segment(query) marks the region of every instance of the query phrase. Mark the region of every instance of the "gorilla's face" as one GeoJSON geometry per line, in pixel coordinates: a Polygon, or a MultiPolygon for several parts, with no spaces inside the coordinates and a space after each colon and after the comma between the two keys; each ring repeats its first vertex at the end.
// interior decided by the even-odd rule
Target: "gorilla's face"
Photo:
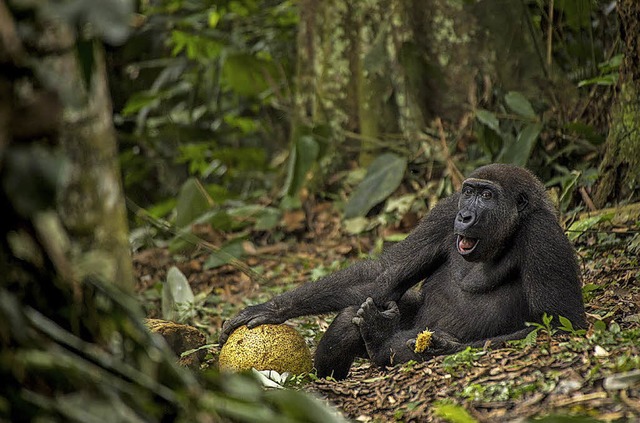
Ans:
{"type": "Polygon", "coordinates": [[[456,236],[456,251],[468,261],[484,261],[492,258],[500,251],[507,237],[513,232],[518,216],[518,210],[515,202],[511,201],[508,195],[497,183],[482,179],[470,178],[464,181],[458,204],[458,211],[454,224],[454,232],[456,236]]]}

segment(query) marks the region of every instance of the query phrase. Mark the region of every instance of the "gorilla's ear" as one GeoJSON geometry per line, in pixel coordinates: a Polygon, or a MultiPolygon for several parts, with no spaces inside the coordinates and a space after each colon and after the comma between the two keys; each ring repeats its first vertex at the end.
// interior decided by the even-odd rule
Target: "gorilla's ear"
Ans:
{"type": "Polygon", "coordinates": [[[523,212],[524,210],[527,206],[529,202],[527,195],[525,193],[521,193],[518,195],[517,202],[517,209],[519,213],[523,212]]]}

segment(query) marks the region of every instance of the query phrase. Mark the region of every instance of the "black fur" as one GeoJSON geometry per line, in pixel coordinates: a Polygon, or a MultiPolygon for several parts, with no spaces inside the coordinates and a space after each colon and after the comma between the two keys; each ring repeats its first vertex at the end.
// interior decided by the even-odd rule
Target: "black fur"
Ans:
{"type": "Polygon", "coordinates": [[[427,358],[434,355],[452,353],[468,346],[480,347],[490,340],[493,345],[523,337],[531,330],[525,322],[540,322],[544,313],[569,318],[576,329],[586,327],[579,272],[574,250],[559,225],[556,213],[539,180],[529,170],[504,164],[494,164],[479,168],[465,180],[462,191],[438,202],[406,239],[385,250],[377,260],[363,260],[318,281],[304,284],[265,303],[248,307],[224,324],[220,340],[223,344],[234,329],[244,324],[252,327],[267,323],[280,323],[297,316],[340,311],[323,337],[316,351],[315,364],[319,376],[346,377],[355,356],[366,356],[380,366],[427,358]],[[434,332],[431,346],[422,354],[413,353],[416,335],[427,328],[434,332]]]}

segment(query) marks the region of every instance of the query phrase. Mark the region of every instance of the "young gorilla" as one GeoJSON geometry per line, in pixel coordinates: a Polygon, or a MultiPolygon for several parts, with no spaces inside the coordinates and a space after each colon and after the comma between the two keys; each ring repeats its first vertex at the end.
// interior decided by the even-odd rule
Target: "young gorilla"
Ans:
{"type": "Polygon", "coordinates": [[[220,342],[224,343],[231,332],[241,325],[252,327],[267,323],[280,323],[297,316],[340,311],[324,335],[315,352],[315,365],[319,376],[346,377],[355,357],[367,357],[380,366],[424,359],[434,355],[454,353],[468,346],[480,347],[488,341],[495,345],[510,340],[523,338],[530,330],[525,322],[540,322],[544,313],[568,318],[577,329],[586,326],[579,271],[574,251],[559,225],[556,213],[539,180],[528,170],[510,165],[493,164],[476,169],[464,182],[461,191],[439,202],[425,217],[406,239],[390,247],[376,260],[363,260],[318,281],[304,284],[265,303],[248,307],[223,325],[220,342]],[[415,337],[426,328],[434,332],[430,347],[420,354],[414,353],[415,337]],[[410,289],[422,281],[419,289],[410,289]]]}

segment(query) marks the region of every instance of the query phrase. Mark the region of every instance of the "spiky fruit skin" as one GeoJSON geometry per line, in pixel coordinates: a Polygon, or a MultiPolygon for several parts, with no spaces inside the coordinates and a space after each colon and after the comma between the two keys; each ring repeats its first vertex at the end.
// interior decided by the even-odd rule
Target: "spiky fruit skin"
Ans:
{"type": "Polygon", "coordinates": [[[310,372],[312,368],[311,352],[304,339],[295,329],[285,324],[277,325],[265,324],[249,330],[246,326],[239,327],[232,333],[220,351],[218,365],[221,371],[239,372],[254,368],[258,370],[274,370],[280,373],[288,372],[295,375],[310,372]]]}

